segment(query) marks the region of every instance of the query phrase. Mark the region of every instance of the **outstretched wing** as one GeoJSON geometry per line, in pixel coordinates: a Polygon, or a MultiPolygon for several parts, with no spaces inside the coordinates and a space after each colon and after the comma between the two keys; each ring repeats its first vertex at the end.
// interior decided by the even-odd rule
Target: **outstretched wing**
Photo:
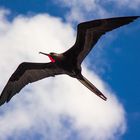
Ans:
{"type": "Polygon", "coordinates": [[[19,65],[17,69],[12,75],[4,88],[0,97],[0,105],[4,104],[5,102],[9,102],[12,97],[17,93],[25,86],[29,83],[36,82],[34,81],[40,80],[47,77],[52,76],[58,75],[59,74],[63,74],[63,70],[59,69],[55,63],[30,63],[24,62],[19,65]]]}
{"type": "Polygon", "coordinates": [[[140,17],[138,16],[132,16],[130,17],[119,17],[106,19],[102,19],[96,20],[80,23],[77,28],[77,36],[76,41],[73,47],[66,51],[64,54],[65,55],[69,56],[70,58],[73,57],[77,58],[77,64],[79,65],[81,64],[83,60],[93,47],[97,42],[100,37],[107,32],[117,28],[119,27],[127,24],[140,17]]]}

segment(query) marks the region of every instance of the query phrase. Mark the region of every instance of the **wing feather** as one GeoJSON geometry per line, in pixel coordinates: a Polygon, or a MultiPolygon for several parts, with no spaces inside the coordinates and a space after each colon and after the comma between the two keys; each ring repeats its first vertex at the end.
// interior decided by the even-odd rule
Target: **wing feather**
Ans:
{"type": "Polygon", "coordinates": [[[0,97],[0,105],[4,104],[5,102],[9,102],[12,97],[17,93],[19,93],[22,88],[28,84],[42,79],[47,77],[52,76],[59,74],[63,74],[63,70],[59,69],[55,63],[33,63],[23,62],[25,63],[21,63],[16,70],[12,75],[4,88],[0,97]]]}

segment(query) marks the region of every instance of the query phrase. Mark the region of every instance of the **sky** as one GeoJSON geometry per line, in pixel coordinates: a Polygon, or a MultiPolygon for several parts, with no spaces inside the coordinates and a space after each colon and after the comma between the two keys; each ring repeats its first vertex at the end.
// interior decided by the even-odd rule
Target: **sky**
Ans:
{"type": "MultiPolygon", "coordinates": [[[[139,38],[140,34],[140,18],[134,22],[128,25],[108,33],[99,40],[95,47],[86,58],[82,64],[82,74],[86,77],[99,89],[108,97],[107,103],[105,102],[93,94],[78,81],[68,76],[63,75],[52,77],[30,84],[21,90],[20,94],[15,95],[10,102],[0,107],[0,139],[5,140],[80,140],[127,140],[138,139],[140,136],[139,130],[140,130],[140,79],[139,73],[140,69],[140,42],[139,38]]],[[[0,92],[2,91],[11,74],[12,74],[20,63],[25,62],[49,62],[49,59],[45,56],[38,54],[38,52],[63,52],[69,48],[74,44],[76,35],[76,27],[78,23],[89,20],[121,16],[125,16],[140,15],[140,0],[134,0],[131,2],[128,0],[76,0],[19,0],[0,0],[0,74],[1,78],[0,87],[0,92]]]]}

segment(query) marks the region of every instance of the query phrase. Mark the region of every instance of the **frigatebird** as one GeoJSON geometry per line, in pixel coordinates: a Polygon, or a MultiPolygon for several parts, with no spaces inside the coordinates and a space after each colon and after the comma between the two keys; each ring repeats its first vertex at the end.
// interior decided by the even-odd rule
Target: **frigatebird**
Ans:
{"type": "Polygon", "coordinates": [[[105,34],[105,33],[124,25],[128,24],[138,18],[140,17],[138,16],[131,16],[127,17],[117,17],[105,19],[101,19],[89,21],[78,24],[77,29],[77,35],[75,43],[72,47],[65,52],[60,54],[56,53],[49,53],[49,54],[41,52],[39,53],[46,55],[50,58],[51,62],[49,63],[36,63],[24,62],[20,64],[16,70],[12,75],[4,88],[0,97],[0,105],[4,104],[5,102],[9,102],[12,97],[17,93],[19,93],[22,88],[29,83],[31,83],[42,79],[51,76],[53,76],[61,74],[66,74],[72,77],[77,79],[90,90],[98,96],[104,100],[108,100],[107,99],[100,90],[99,90],[88,80],[82,75],[81,70],[81,64],[84,59],[95,45],[101,36],[105,34]]]}

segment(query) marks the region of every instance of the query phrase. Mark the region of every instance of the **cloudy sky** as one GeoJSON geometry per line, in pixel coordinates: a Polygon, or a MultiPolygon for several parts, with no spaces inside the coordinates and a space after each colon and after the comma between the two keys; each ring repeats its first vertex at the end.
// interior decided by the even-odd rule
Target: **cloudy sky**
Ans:
{"type": "MultiPolygon", "coordinates": [[[[104,93],[108,98],[107,102],[105,102],[93,94],[76,80],[68,76],[63,75],[45,79],[29,85],[24,88],[18,95],[14,96],[10,102],[0,107],[0,139],[3,140],[125,140],[130,140],[139,138],[140,122],[140,78],[139,74],[140,68],[140,19],[131,24],[109,33],[102,37],[98,42],[95,47],[82,64],[82,74],[86,77],[104,93]]],[[[76,32],[76,26],[78,23],[83,21],[116,16],[140,15],[140,0],[133,0],[132,4],[129,0],[70,0],[15,0],[0,0],[0,75],[1,79],[0,86],[0,93],[10,76],[21,62],[25,61],[30,62],[49,62],[48,58],[38,54],[39,51],[46,52],[50,52],[54,51],[59,53],[63,52],[72,46],[75,40],[76,32]]]]}

